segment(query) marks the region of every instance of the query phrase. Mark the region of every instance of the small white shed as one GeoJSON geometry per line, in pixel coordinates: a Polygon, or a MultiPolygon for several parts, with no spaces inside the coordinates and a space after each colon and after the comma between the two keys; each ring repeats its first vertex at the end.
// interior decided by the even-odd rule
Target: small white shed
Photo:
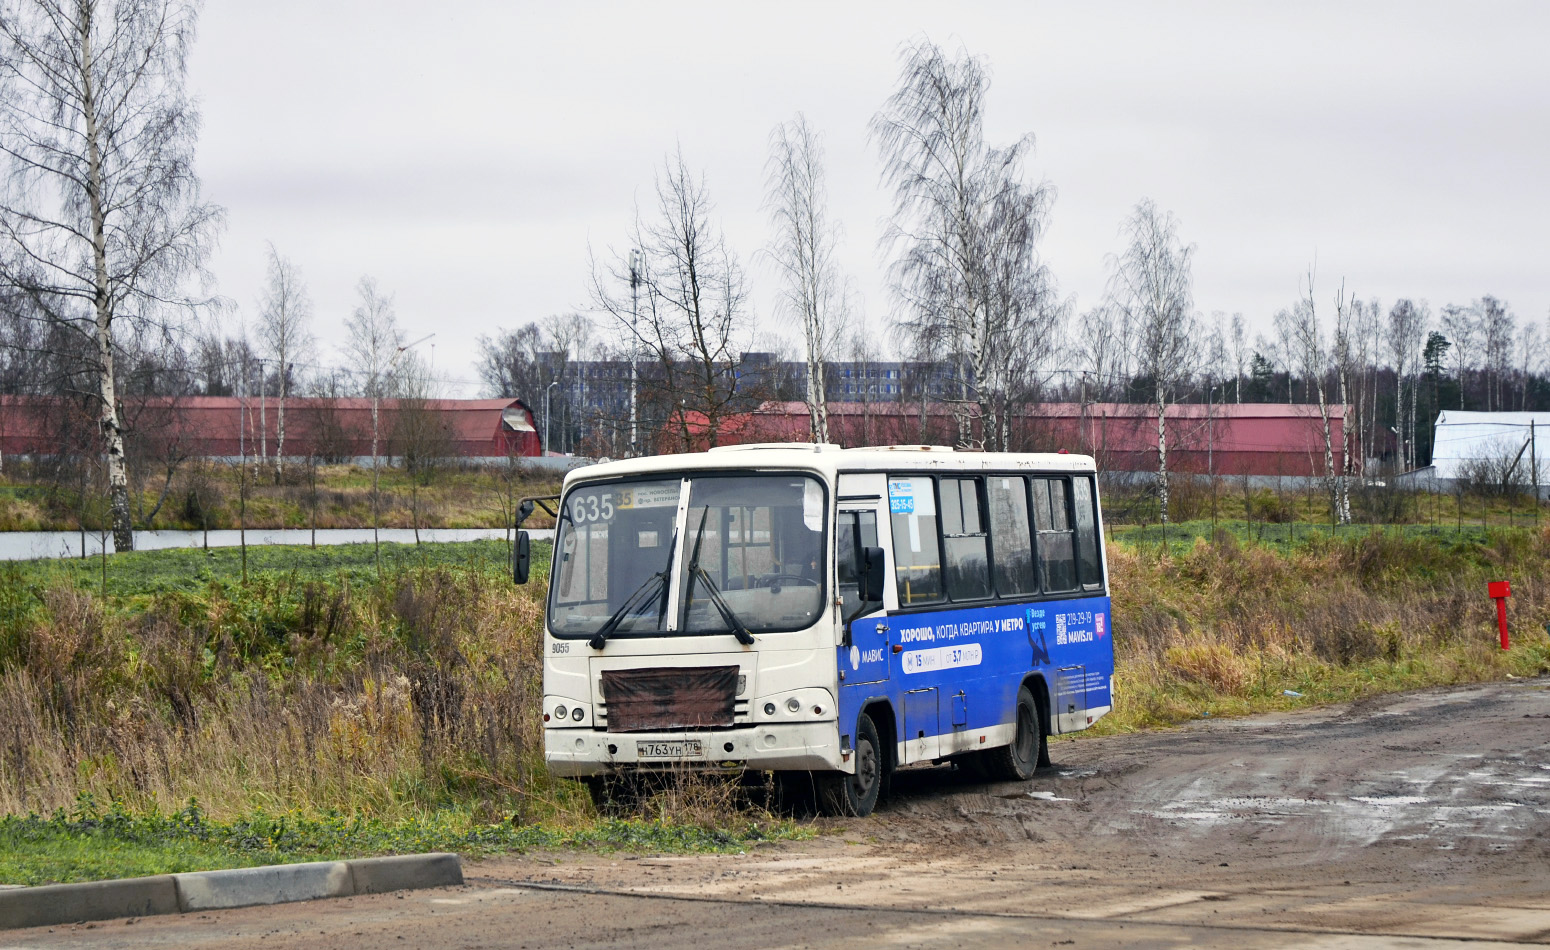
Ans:
{"type": "Polygon", "coordinates": [[[1495,480],[1510,476],[1511,482],[1526,486],[1533,482],[1535,459],[1533,453],[1537,452],[1538,481],[1543,486],[1550,481],[1550,412],[1484,412],[1445,410],[1438,415],[1435,425],[1433,461],[1438,479],[1456,479],[1469,476],[1477,471],[1489,471],[1495,480]]]}

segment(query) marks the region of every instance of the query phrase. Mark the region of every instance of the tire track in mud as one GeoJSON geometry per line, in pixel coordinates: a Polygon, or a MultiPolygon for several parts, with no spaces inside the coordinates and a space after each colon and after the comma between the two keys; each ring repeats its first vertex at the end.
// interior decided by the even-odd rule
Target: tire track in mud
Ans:
{"type": "MultiPolygon", "coordinates": [[[[1541,680],[1368,699],[1349,706],[1231,720],[1205,720],[1174,730],[1054,743],[1055,766],[1026,783],[977,785],[947,767],[901,771],[889,804],[866,821],[824,822],[834,837],[856,844],[789,845],[779,850],[788,858],[804,851],[803,866],[759,870],[759,854],[738,860],[736,888],[783,900],[816,900],[839,893],[870,906],[916,906],[926,892],[942,908],[985,909],[1035,898],[1054,902],[1065,916],[1114,913],[1208,924],[1231,920],[1245,925],[1533,940],[1550,926],[1550,729],[1550,688],[1541,680]]],[[[609,869],[583,860],[573,879],[630,886],[629,860],[609,869]]],[[[689,881],[671,873],[643,889],[712,892],[726,886],[716,876],[689,881]]],[[[685,866],[708,869],[707,859],[689,859],[685,866]]]]}

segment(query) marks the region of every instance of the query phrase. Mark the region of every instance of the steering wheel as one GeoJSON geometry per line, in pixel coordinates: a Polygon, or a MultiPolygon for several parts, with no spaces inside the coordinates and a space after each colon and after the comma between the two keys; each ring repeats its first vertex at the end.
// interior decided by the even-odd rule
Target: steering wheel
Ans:
{"type": "Polygon", "coordinates": [[[777,592],[783,586],[788,586],[820,587],[820,583],[816,580],[802,575],[785,573],[777,573],[760,577],[760,586],[767,587],[777,592]]]}

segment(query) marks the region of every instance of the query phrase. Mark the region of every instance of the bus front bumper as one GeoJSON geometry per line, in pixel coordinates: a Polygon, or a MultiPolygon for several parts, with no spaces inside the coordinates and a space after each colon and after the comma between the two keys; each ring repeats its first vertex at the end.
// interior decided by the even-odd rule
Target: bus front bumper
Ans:
{"type": "Polygon", "coordinates": [[[581,777],[627,770],[671,770],[677,768],[783,770],[827,770],[854,771],[848,756],[841,755],[835,721],[755,725],[715,731],[612,733],[583,728],[545,730],[545,760],[551,772],[563,777],[581,777]]]}

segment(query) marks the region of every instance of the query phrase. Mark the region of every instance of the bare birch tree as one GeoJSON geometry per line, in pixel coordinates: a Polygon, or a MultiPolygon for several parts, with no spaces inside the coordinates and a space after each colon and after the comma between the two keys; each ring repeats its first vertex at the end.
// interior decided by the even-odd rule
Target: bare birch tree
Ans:
{"type": "Polygon", "coordinates": [[[310,325],[313,310],[311,298],[296,266],[289,260],[280,256],[271,242],[267,247],[268,253],[267,281],[260,307],[258,339],[275,365],[278,388],[275,466],[276,481],[283,477],[286,429],[285,424],[286,399],[289,395],[295,363],[312,345],[310,325]]]}
{"type": "Polygon", "coordinates": [[[351,369],[357,391],[371,400],[372,508],[372,524],[380,571],[380,433],[380,399],[391,394],[393,367],[403,349],[404,338],[398,324],[392,295],[383,292],[373,277],[363,276],[357,283],[358,304],[347,319],[348,347],[344,356],[351,369]]]}
{"type": "Polygon", "coordinates": [[[1090,454],[1099,457],[1100,468],[1106,467],[1106,447],[1100,431],[1103,426],[1094,423],[1091,413],[1092,403],[1113,401],[1116,393],[1121,393],[1130,375],[1129,366],[1132,355],[1128,314],[1125,310],[1100,305],[1084,312],[1075,320],[1071,350],[1078,363],[1078,398],[1081,416],[1082,436],[1090,454]]]}
{"type": "Polygon", "coordinates": [[[1350,479],[1353,473],[1352,448],[1353,444],[1352,425],[1353,374],[1359,371],[1358,352],[1360,344],[1357,337],[1363,306],[1353,295],[1348,295],[1342,280],[1335,302],[1335,318],[1331,340],[1331,349],[1341,410],[1341,455],[1338,472],[1336,505],[1340,524],[1350,524],[1352,520],[1350,498],[1350,479]]]}
{"type": "Polygon", "coordinates": [[[539,355],[542,374],[540,391],[547,393],[549,384],[556,383],[552,399],[546,400],[548,416],[545,420],[546,430],[555,415],[565,421],[552,432],[559,437],[562,452],[574,452],[585,418],[583,407],[573,405],[580,382],[571,364],[587,360],[591,356],[593,324],[585,314],[570,312],[548,316],[544,321],[543,348],[539,355]]]}
{"type": "Polygon", "coordinates": [[[1459,390],[1459,410],[1465,410],[1466,376],[1472,364],[1471,360],[1478,335],[1476,313],[1470,308],[1451,304],[1442,308],[1441,325],[1451,344],[1456,368],[1456,374],[1459,390]]]}
{"type": "Polygon", "coordinates": [[[0,4],[0,151],[7,167],[0,208],[0,284],[25,294],[44,320],[81,338],[88,362],[107,471],[108,501],[116,550],[134,548],[117,367],[117,324],[168,320],[195,301],[184,292],[186,277],[200,270],[223,217],[219,207],[202,201],[192,163],[200,116],[184,90],[187,54],[195,33],[197,5],[179,0],[6,0],[0,4]]]}
{"type": "Polygon", "coordinates": [[[1130,364],[1134,354],[1128,312],[1100,304],[1083,312],[1072,324],[1071,350],[1079,365],[1079,402],[1111,401],[1120,395],[1130,375],[1130,364]]]}
{"type": "Polygon", "coordinates": [[[372,399],[372,454],[374,462],[380,454],[380,428],[378,416],[381,399],[392,394],[392,369],[404,341],[397,319],[393,295],[382,291],[374,277],[364,276],[358,281],[356,289],[359,301],[346,322],[348,341],[344,357],[353,377],[354,387],[359,394],[372,399]]]}
{"type": "Polygon", "coordinates": [[[1519,367],[1519,411],[1528,410],[1528,396],[1532,381],[1542,358],[1543,345],[1541,340],[1539,328],[1532,322],[1525,321],[1519,332],[1518,349],[1519,367]]]}
{"type": "Polygon", "coordinates": [[[1234,403],[1242,404],[1242,384],[1248,360],[1250,356],[1246,336],[1246,328],[1243,314],[1239,312],[1231,316],[1228,340],[1234,372],[1234,403]]]}
{"type": "Polygon", "coordinates": [[[1010,413],[1020,377],[1047,359],[1066,311],[1055,298],[1053,281],[1037,252],[1054,192],[1045,184],[1032,185],[1023,180],[1022,166],[1034,143],[1029,134],[1002,148],[987,147],[983,136],[984,102],[989,78],[981,61],[963,54],[951,58],[931,42],[922,41],[904,51],[899,87],[872,121],[870,130],[884,160],[883,180],[893,189],[894,211],[883,244],[896,254],[890,269],[893,288],[905,311],[899,324],[917,349],[949,356],[958,364],[960,442],[972,442],[972,417],[961,410],[977,410],[982,440],[987,448],[1008,448],[1010,413]]]}
{"type": "MultiPolygon", "coordinates": [[[[1288,313],[1282,311],[1273,318],[1272,325],[1276,335],[1273,344],[1267,349],[1273,360],[1286,375],[1286,403],[1295,403],[1295,383],[1298,361],[1294,327],[1288,313]]],[[[1304,395],[1306,400],[1307,394],[1305,390],[1304,395]]]]}
{"type": "Polygon", "coordinates": [[[1387,341],[1396,376],[1395,431],[1400,444],[1399,460],[1402,472],[1416,468],[1416,417],[1417,391],[1420,379],[1419,364],[1429,313],[1425,306],[1403,298],[1398,300],[1390,311],[1387,341]]]}
{"type": "Polygon", "coordinates": [[[1483,366],[1486,378],[1486,411],[1498,411],[1505,408],[1502,393],[1503,382],[1510,370],[1512,359],[1512,346],[1515,333],[1515,318],[1503,302],[1492,296],[1487,295],[1474,303],[1473,308],[1476,314],[1483,344],[1483,366]]]}
{"type": "Polygon", "coordinates": [[[704,179],[691,174],[680,150],[669,156],[656,180],[654,216],[645,222],[637,218],[630,244],[640,249],[643,260],[636,270],[638,284],[643,290],[638,321],[629,290],[631,284],[628,257],[616,254],[606,263],[593,262],[589,291],[594,309],[609,316],[624,337],[637,343],[654,365],[642,379],[643,388],[653,390],[685,451],[695,445],[693,412],[703,419],[704,440],[712,447],[719,443],[723,427],[742,399],[740,366],[752,325],[743,270],[737,258],[710,217],[713,207],[704,179]]]}
{"type": "Polygon", "coordinates": [[[835,257],[839,231],[827,217],[827,196],[821,139],[801,113],[776,127],[771,136],[771,153],[767,162],[767,205],[774,233],[768,252],[782,278],[781,299],[786,312],[802,323],[806,372],[805,401],[809,412],[810,436],[814,442],[829,442],[826,382],[827,364],[844,335],[849,318],[845,290],[835,257]]]}
{"type": "Polygon", "coordinates": [[[1360,461],[1359,468],[1365,474],[1367,470],[1366,459],[1374,445],[1377,428],[1378,372],[1379,353],[1382,347],[1382,306],[1377,298],[1371,298],[1363,308],[1356,312],[1354,322],[1354,333],[1356,341],[1355,358],[1362,375],[1358,383],[1360,399],[1356,443],[1360,461]]]}
{"type": "Polygon", "coordinates": [[[437,412],[433,403],[441,397],[440,388],[433,376],[428,361],[407,350],[400,353],[402,357],[392,368],[394,393],[397,398],[396,409],[391,424],[392,444],[401,460],[409,483],[411,523],[416,545],[421,543],[421,488],[430,483],[438,468],[453,454],[453,435],[444,413],[437,412]]]}
{"type": "Polygon", "coordinates": [[[1149,198],[1140,202],[1122,227],[1129,243],[1121,255],[1111,258],[1109,297],[1114,308],[1125,313],[1134,329],[1136,371],[1149,382],[1157,415],[1158,459],[1157,488],[1162,522],[1167,523],[1169,492],[1167,461],[1167,407],[1172,404],[1178,388],[1189,379],[1198,354],[1195,339],[1196,321],[1193,311],[1191,264],[1194,248],[1183,244],[1178,235],[1178,223],[1170,213],[1160,212],[1149,198]]]}
{"type": "Polygon", "coordinates": [[[1324,477],[1332,518],[1336,514],[1339,504],[1338,477],[1335,469],[1330,414],[1325,383],[1329,361],[1329,355],[1316,306],[1314,273],[1311,266],[1303,284],[1303,293],[1294,309],[1277,314],[1277,322],[1284,321],[1291,331],[1299,364],[1309,392],[1316,395],[1320,418],[1324,451],[1324,477]]]}
{"type": "Polygon", "coordinates": [[[1069,315],[1070,303],[1059,300],[1052,277],[1037,251],[1053,192],[1042,186],[1029,187],[1010,179],[999,189],[985,232],[985,259],[986,282],[984,312],[969,335],[978,401],[988,450],[1012,451],[1011,422],[1016,406],[1029,404],[1038,396],[1069,315]]]}

